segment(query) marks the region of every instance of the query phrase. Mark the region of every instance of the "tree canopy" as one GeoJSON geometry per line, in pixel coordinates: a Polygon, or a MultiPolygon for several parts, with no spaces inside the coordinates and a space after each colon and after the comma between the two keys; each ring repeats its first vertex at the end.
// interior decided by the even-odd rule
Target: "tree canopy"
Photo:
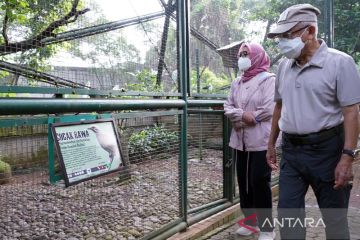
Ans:
{"type": "MultiPolygon", "coordinates": [[[[360,4],[359,0],[334,0],[334,47],[351,55],[356,61],[360,61],[360,4]],[[348,30],[352,28],[352,32],[348,30]]],[[[319,32],[319,37],[324,38],[325,25],[324,21],[325,11],[325,0],[289,0],[285,1],[281,0],[243,0],[242,4],[244,11],[242,17],[251,21],[260,20],[268,23],[265,34],[269,31],[271,25],[277,21],[280,13],[288,7],[295,4],[306,3],[312,4],[320,9],[322,13],[318,18],[319,32]]],[[[264,35],[264,45],[269,46],[264,35]]]]}
{"type": "MultiPolygon", "coordinates": [[[[141,51],[145,50],[144,46],[137,46],[132,43],[130,38],[122,30],[110,31],[105,37],[101,34],[94,35],[90,38],[82,36],[80,41],[60,41],[53,44],[47,40],[78,28],[92,27],[110,22],[106,19],[106,13],[98,19],[89,19],[95,15],[86,14],[91,8],[95,13],[98,9],[93,1],[77,0],[0,0],[0,19],[2,27],[0,38],[0,61],[5,61],[7,66],[15,69],[19,66],[24,66],[39,71],[45,71],[49,66],[47,60],[60,51],[69,51],[73,54],[89,62],[96,63],[101,68],[111,69],[118,71],[129,72],[134,76],[139,73],[139,68],[124,68],[126,62],[133,62],[141,64],[141,51]],[[7,63],[16,63],[17,67],[7,63]]],[[[190,24],[192,36],[191,41],[190,56],[193,70],[198,63],[203,79],[203,83],[216,82],[216,77],[221,82],[232,79],[232,73],[223,67],[220,58],[215,49],[233,42],[245,39],[259,42],[264,45],[274,64],[281,58],[275,43],[266,38],[267,33],[282,11],[291,5],[301,3],[310,3],[318,7],[323,13],[319,17],[319,37],[324,37],[324,12],[325,0],[190,0],[191,15],[190,24]]],[[[153,72],[157,71],[156,85],[161,84],[162,71],[166,72],[166,77],[170,77],[177,68],[177,52],[175,14],[176,8],[174,0],[162,0],[158,2],[164,6],[165,16],[164,25],[157,25],[150,23],[142,23],[138,25],[138,31],[144,31],[149,43],[145,58],[144,68],[140,72],[144,70],[153,80],[153,72]],[[154,28],[156,37],[149,36],[154,28]]],[[[360,64],[360,2],[356,0],[334,0],[335,48],[352,55],[356,61],[360,64]]],[[[32,76],[40,76],[39,72],[34,72],[32,76]]],[[[111,80],[112,85],[117,84],[115,80],[111,80]]]]}
{"type": "Polygon", "coordinates": [[[33,49],[37,49],[43,47],[42,40],[48,37],[54,36],[58,33],[63,30],[65,26],[76,21],[80,15],[82,15],[89,11],[88,7],[79,11],[80,0],[35,0],[31,1],[17,0],[0,0],[0,7],[3,12],[2,18],[2,37],[0,40],[0,55],[33,49]]]}
{"type": "MultiPolygon", "coordinates": [[[[42,41],[47,38],[54,36],[65,29],[70,24],[77,21],[78,17],[89,11],[89,9],[83,7],[83,3],[79,0],[0,0],[0,6],[2,27],[0,41],[0,52],[1,60],[6,61],[11,60],[22,66],[26,66],[36,70],[44,70],[47,66],[44,62],[51,57],[65,44],[44,45],[42,41]]],[[[9,73],[4,71],[1,76],[5,76],[9,73]]]]}

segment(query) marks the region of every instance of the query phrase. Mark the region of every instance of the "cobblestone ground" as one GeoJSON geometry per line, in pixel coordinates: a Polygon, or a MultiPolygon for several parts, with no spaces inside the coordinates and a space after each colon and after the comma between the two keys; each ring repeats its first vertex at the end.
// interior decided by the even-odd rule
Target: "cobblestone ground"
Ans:
{"type": "MultiPolygon", "coordinates": [[[[354,177],[354,181],[353,188],[351,194],[348,216],[350,232],[351,236],[351,240],[356,240],[360,239],[360,161],[357,161],[353,167],[354,177]]],[[[259,239],[257,234],[253,236],[249,237],[241,237],[234,234],[234,233],[238,227],[238,224],[234,224],[228,228],[207,239],[212,240],[231,240],[254,239],[259,239]]],[[[315,216],[320,216],[320,213],[317,207],[316,199],[313,192],[310,188],[306,196],[307,217],[315,216]]],[[[321,240],[326,239],[325,234],[324,228],[319,227],[315,228],[307,228],[307,235],[306,239],[313,240],[321,240]]],[[[279,229],[277,227],[276,232],[276,239],[280,239],[279,229]]],[[[277,206],[277,201],[274,201],[273,206],[277,206]]],[[[274,209],[274,216],[277,215],[274,209]]]]}

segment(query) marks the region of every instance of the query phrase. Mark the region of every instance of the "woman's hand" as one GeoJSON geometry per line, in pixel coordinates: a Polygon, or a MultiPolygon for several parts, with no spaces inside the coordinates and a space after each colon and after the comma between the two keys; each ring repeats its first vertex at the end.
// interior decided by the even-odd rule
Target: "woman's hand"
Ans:
{"type": "Polygon", "coordinates": [[[240,121],[235,122],[231,123],[233,124],[233,129],[234,127],[235,131],[240,131],[244,126],[244,124],[240,121]]]}
{"type": "Polygon", "coordinates": [[[242,116],[242,121],[249,126],[255,126],[257,122],[256,121],[254,115],[253,116],[252,112],[244,112],[242,116]]]}

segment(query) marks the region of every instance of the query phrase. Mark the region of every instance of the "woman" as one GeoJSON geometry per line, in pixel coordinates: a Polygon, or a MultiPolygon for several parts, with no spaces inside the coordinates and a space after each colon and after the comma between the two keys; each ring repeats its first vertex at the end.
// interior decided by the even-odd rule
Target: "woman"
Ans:
{"type": "Polygon", "coordinates": [[[245,218],[250,218],[235,232],[240,235],[247,236],[260,230],[259,239],[263,240],[268,239],[275,239],[275,233],[270,223],[272,223],[272,198],[270,185],[271,175],[271,170],[266,161],[266,153],[268,140],[271,128],[271,121],[274,104],[273,97],[274,99],[275,78],[274,74],[269,73],[270,61],[268,56],[261,45],[254,43],[243,43],[240,47],[238,54],[238,65],[239,69],[242,73],[240,77],[233,81],[228,99],[224,105],[225,114],[231,121],[233,126],[229,146],[234,149],[240,198],[240,206],[245,218]]]}

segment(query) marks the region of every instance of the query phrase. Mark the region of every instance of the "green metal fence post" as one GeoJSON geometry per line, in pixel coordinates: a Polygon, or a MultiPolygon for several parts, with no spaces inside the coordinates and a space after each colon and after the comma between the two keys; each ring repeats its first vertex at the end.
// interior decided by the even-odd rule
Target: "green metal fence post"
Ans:
{"type": "Polygon", "coordinates": [[[61,119],[49,117],[48,120],[48,162],[49,176],[49,180],[51,184],[55,184],[58,181],[62,179],[62,175],[56,175],[55,170],[55,156],[54,145],[54,141],[51,130],[51,124],[56,122],[60,120],[61,119]]]}
{"type": "Polygon", "coordinates": [[[234,166],[235,162],[233,162],[230,153],[230,149],[228,145],[229,141],[229,137],[230,125],[228,118],[224,115],[223,116],[223,194],[224,198],[225,198],[232,202],[234,198],[234,166]]]}
{"type": "Polygon", "coordinates": [[[203,160],[202,152],[203,150],[203,135],[202,120],[202,114],[200,111],[199,116],[199,130],[200,128],[199,135],[199,159],[202,160],[203,160]]]}
{"type": "Polygon", "coordinates": [[[189,4],[188,0],[177,0],[178,7],[177,14],[179,41],[179,45],[180,49],[179,54],[179,64],[181,88],[182,98],[186,103],[183,109],[183,112],[181,124],[181,144],[180,161],[181,165],[180,170],[181,178],[180,182],[181,190],[180,209],[183,220],[187,222],[187,159],[187,129],[188,125],[187,104],[187,98],[189,91],[189,28],[189,16],[188,18],[189,10],[189,4]]]}
{"type": "Polygon", "coordinates": [[[197,83],[197,93],[200,94],[200,66],[199,53],[199,49],[195,49],[195,53],[196,57],[195,61],[196,65],[196,69],[197,83]]]}
{"type": "Polygon", "coordinates": [[[48,127],[48,156],[49,174],[49,179],[50,183],[54,184],[56,181],[55,174],[55,170],[54,147],[54,142],[51,133],[51,125],[50,120],[49,118],[48,127]]]}
{"type": "MultiPolygon", "coordinates": [[[[195,49],[195,53],[196,57],[195,62],[196,66],[196,70],[197,86],[196,84],[197,89],[197,93],[200,94],[200,66],[199,53],[199,49],[195,49]]],[[[199,113],[199,125],[200,129],[199,136],[199,159],[202,160],[202,135],[203,137],[202,130],[202,115],[203,114],[199,113]]]]}

